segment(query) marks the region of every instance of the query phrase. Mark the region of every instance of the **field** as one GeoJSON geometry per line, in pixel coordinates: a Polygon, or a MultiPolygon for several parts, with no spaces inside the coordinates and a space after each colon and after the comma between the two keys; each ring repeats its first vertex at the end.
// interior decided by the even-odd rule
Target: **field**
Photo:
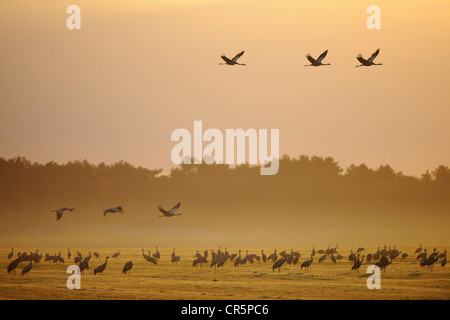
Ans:
{"type": "MultiPolygon", "coordinates": [[[[67,267],[74,264],[73,259],[76,249],[72,249],[72,258],[67,259],[67,249],[40,249],[39,253],[61,253],[65,260],[64,264],[45,262],[43,257],[39,264],[33,264],[32,269],[28,275],[22,276],[20,271],[29,263],[21,262],[17,269],[17,276],[8,274],[6,268],[11,260],[6,259],[10,249],[0,249],[0,299],[141,299],[164,300],[182,299],[189,300],[207,299],[216,300],[229,300],[240,299],[247,300],[324,299],[450,299],[450,269],[448,264],[443,270],[439,261],[435,264],[433,272],[425,272],[419,265],[414,255],[415,248],[397,248],[409,254],[407,261],[401,263],[398,257],[381,276],[381,290],[369,290],[366,286],[368,264],[364,262],[358,274],[350,271],[352,263],[347,260],[350,249],[337,250],[345,257],[334,266],[329,258],[319,264],[317,254],[308,273],[300,269],[300,263],[308,259],[312,248],[293,248],[303,255],[296,266],[284,264],[280,271],[271,272],[272,262],[248,264],[235,269],[230,262],[226,263],[223,269],[216,270],[205,264],[202,269],[191,266],[196,249],[190,248],[176,249],[176,253],[182,260],[176,264],[170,261],[171,248],[160,248],[161,258],[156,266],[150,264],[141,256],[141,249],[133,248],[122,248],[120,257],[109,260],[103,276],[93,276],[94,268],[104,263],[106,255],[112,256],[116,249],[78,249],[85,256],[90,251],[100,252],[100,261],[93,256],[89,264],[90,268],[81,277],[81,290],[70,290],[65,286],[69,276],[66,272],[67,267]],[[129,276],[121,272],[126,261],[132,261],[134,265],[129,276]]],[[[250,253],[261,254],[259,249],[249,249],[250,253]]],[[[273,248],[264,248],[267,255],[273,252],[273,248]]],[[[367,252],[375,253],[376,248],[366,248],[367,252]]],[[[27,252],[35,252],[33,248],[21,248],[27,252]]],[[[230,254],[239,250],[229,249],[230,254]]],[[[288,253],[291,248],[285,248],[288,253]]],[[[437,248],[442,252],[444,248],[437,248]]]]}

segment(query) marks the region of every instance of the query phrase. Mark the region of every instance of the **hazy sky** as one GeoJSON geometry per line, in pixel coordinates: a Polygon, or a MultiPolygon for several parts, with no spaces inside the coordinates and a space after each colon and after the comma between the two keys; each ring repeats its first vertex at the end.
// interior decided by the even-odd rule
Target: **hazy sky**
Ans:
{"type": "Polygon", "coordinates": [[[450,63],[450,1],[334,1],[195,0],[69,1],[0,1],[0,156],[8,158],[20,155],[38,162],[82,160],[111,163],[121,160],[149,168],[164,168],[167,172],[172,166],[170,154],[175,143],[170,140],[171,132],[180,127],[193,131],[193,120],[202,120],[204,129],[251,128],[280,129],[280,153],[295,156],[302,154],[334,157],[342,166],[364,163],[373,168],[385,163],[406,174],[418,175],[441,164],[450,165],[450,98],[449,85],[450,63]],[[366,28],[367,8],[371,3],[381,7],[381,30],[370,30],[366,28]],[[81,7],[81,30],[68,30],[66,7],[75,3],[81,7]],[[381,51],[376,61],[384,65],[356,69],[358,52],[367,58],[379,47],[381,51]],[[327,67],[305,67],[307,53],[317,56],[328,48],[327,67]],[[239,60],[248,66],[219,66],[223,52],[230,57],[243,50],[246,54],[239,60]]]}

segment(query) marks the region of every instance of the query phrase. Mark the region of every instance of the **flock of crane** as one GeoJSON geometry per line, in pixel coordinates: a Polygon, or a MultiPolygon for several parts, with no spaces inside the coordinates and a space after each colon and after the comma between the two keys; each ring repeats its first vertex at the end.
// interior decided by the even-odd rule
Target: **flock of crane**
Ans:
{"type": "MultiPolygon", "coordinates": [[[[158,217],[173,217],[178,215],[182,215],[179,213],[175,213],[176,210],[180,208],[181,204],[180,201],[178,204],[173,207],[168,211],[164,209],[160,206],[156,207],[160,210],[159,211],[163,213],[163,215],[158,217]]],[[[65,211],[71,212],[75,212],[75,208],[61,207],[60,209],[50,211],[56,213],[56,220],[61,220],[62,216],[65,211]]],[[[105,218],[107,213],[125,213],[123,210],[122,206],[117,206],[115,207],[106,209],[103,211],[103,215],[105,218]]]]}
{"type": "MultiPolygon", "coordinates": [[[[223,268],[227,261],[237,268],[250,264],[256,263],[273,263],[271,268],[274,273],[276,268],[280,273],[280,268],[286,263],[295,266],[299,261],[302,255],[297,251],[293,252],[292,248],[289,254],[284,250],[278,253],[276,249],[268,257],[262,249],[260,255],[251,253],[247,249],[244,256],[241,250],[231,254],[227,251],[227,247],[223,252],[219,247],[218,251],[211,250],[210,259],[209,261],[209,250],[205,250],[202,255],[197,249],[192,265],[197,268],[202,268],[203,265],[208,265],[216,269],[223,268]]],[[[400,257],[403,262],[409,255],[397,250],[395,246],[391,249],[384,246],[384,249],[379,249],[374,253],[361,254],[366,250],[360,246],[354,253],[352,249],[348,259],[352,264],[351,271],[358,272],[366,257],[366,263],[376,262],[374,264],[386,273],[386,267],[390,265],[395,259],[400,257]]],[[[433,253],[427,256],[427,249],[423,249],[421,245],[415,252],[417,259],[424,270],[432,272],[434,264],[440,259],[441,268],[444,268],[447,263],[447,250],[441,253],[434,248],[433,253]]],[[[305,269],[305,273],[309,271],[316,255],[321,255],[318,259],[319,264],[326,260],[328,256],[334,265],[345,258],[337,251],[338,244],[333,248],[328,247],[326,250],[315,250],[314,246],[309,256],[310,258],[300,264],[300,270],[305,269]]],[[[16,269],[21,262],[30,262],[22,270],[22,275],[26,275],[31,271],[33,262],[37,265],[43,257],[37,249],[34,253],[18,253],[18,257],[9,264],[7,268],[8,273],[16,275],[16,269]]],[[[80,272],[84,275],[84,271],[89,269],[89,265],[92,255],[99,261],[100,257],[98,251],[83,257],[78,250],[73,260],[75,264],[79,266],[80,272]]],[[[157,246],[154,254],[147,250],[148,254],[142,248],[142,255],[145,260],[156,266],[161,256],[157,246]]],[[[59,251],[58,255],[45,254],[43,261],[53,263],[63,263],[66,262],[59,251]]],[[[105,262],[94,269],[93,275],[102,275],[106,268],[109,256],[107,256],[105,262]]],[[[127,275],[133,267],[133,262],[128,260],[123,267],[122,272],[127,275]]],[[[177,256],[174,247],[171,257],[171,262],[177,264],[180,260],[180,256],[177,256]]],[[[121,254],[120,250],[112,255],[112,258],[118,258],[121,254]]],[[[67,254],[67,258],[71,260],[72,254],[69,247],[67,254]]],[[[14,248],[8,255],[8,260],[14,256],[14,248]]]]}
{"type": "MultiPolygon", "coordinates": [[[[374,63],[374,59],[379,55],[380,49],[377,49],[368,59],[364,59],[361,54],[357,55],[357,60],[362,64],[355,66],[358,67],[364,66],[383,65],[380,63],[374,63]]],[[[329,65],[331,64],[327,63],[321,63],[326,56],[329,50],[325,50],[316,60],[309,54],[306,55],[306,57],[311,64],[304,66],[316,66],[314,67],[329,65]]],[[[243,55],[245,51],[243,51],[234,56],[231,60],[223,54],[221,57],[226,63],[220,63],[220,65],[241,65],[245,66],[247,64],[239,63],[236,61],[243,55]]]]}

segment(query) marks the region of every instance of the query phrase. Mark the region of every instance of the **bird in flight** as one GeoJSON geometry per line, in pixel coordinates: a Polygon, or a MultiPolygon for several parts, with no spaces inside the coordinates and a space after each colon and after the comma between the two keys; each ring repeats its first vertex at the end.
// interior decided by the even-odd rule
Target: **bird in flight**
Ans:
{"type": "Polygon", "coordinates": [[[105,209],[103,213],[104,215],[105,217],[107,213],[124,213],[123,208],[120,206],[115,206],[117,207],[106,209],[105,209]]]}
{"type": "Polygon", "coordinates": [[[226,54],[221,55],[221,58],[227,63],[220,63],[220,65],[226,65],[224,64],[231,65],[243,65],[245,66],[247,64],[242,64],[237,62],[238,59],[243,55],[245,51],[243,51],[239,53],[232,59],[231,60],[224,55],[226,54]]]}
{"type": "Polygon", "coordinates": [[[315,59],[309,54],[306,55],[307,59],[309,60],[311,64],[309,65],[304,65],[307,66],[317,66],[326,65],[330,65],[329,63],[325,64],[322,63],[322,60],[326,57],[328,50],[326,50],[316,59],[315,59]]]}
{"type": "Polygon", "coordinates": [[[167,211],[160,206],[158,206],[158,209],[164,214],[161,216],[158,217],[172,217],[177,215],[181,215],[181,213],[176,214],[174,213],[180,206],[181,205],[180,202],[178,204],[173,207],[173,208],[168,211],[167,211]]]}
{"type": "Polygon", "coordinates": [[[378,55],[380,51],[380,49],[379,49],[375,51],[369,59],[364,59],[360,53],[357,57],[357,60],[362,64],[357,66],[356,67],[364,66],[381,65],[383,64],[379,63],[374,63],[373,61],[378,55]]]}
{"type": "Polygon", "coordinates": [[[64,211],[68,211],[72,212],[75,211],[75,208],[71,208],[64,207],[60,208],[61,209],[50,211],[52,212],[56,212],[56,219],[59,220],[60,220],[64,211]]]}

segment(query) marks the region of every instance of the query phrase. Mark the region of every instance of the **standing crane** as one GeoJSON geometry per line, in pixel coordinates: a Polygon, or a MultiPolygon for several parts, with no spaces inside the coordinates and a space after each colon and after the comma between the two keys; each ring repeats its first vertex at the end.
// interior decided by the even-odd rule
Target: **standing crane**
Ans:
{"type": "Polygon", "coordinates": [[[287,261],[283,258],[278,259],[275,263],[274,263],[272,267],[274,273],[274,270],[278,268],[278,272],[280,272],[280,270],[281,266],[287,261]]]}
{"type": "Polygon", "coordinates": [[[332,253],[330,257],[333,263],[336,264],[337,261],[335,255],[334,257],[334,253],[333,255],[332,253]]]}
{"type": "Polygon", "coordinates": [[[427,249],[424,249],[424,252],[423,252],[418,255],[416,260],[427,258],[427,249]]]}
{"type": "Polygon", "coordinates": [[[353,250],[351,250],[351,252],[349,256],[349,261],[355,261],[356,257],[354,253],[353,254],[353,250]]]}
{"type": "Polygon", "coordinates": [[[444,268],[447,263],[447,252],[448,251],[444,250],[444,257],[442,261],[441,262],[441,267],[444,268]]]}
{"type": "Polygon", "coordinates": [[[30,264],[24,267],[21,274],[24,275],[28,274],[29,270],[30,271],[32,267],[32,260],[30,260],[30,264]]]}
{"type": "Polygon", "coordinates": [[[326,259],[327,255],[328,254],[326,254],[322,255],[319,259],[319,263],[320,263],[326,259]]]}
{"type": "Polygon", "coordinates": [[[407,253],[403,253],[401,259],[402,263],[408,256],[408,254],[407,253]]]}
{"type": "Polygon", "coordinates": [[[158,250],[158,246],[156,246],[156,250],[154,254],[153,255],[154,258],[158,260],[159,258],[160,260],[160,252],[158,250]]]}
{"type": "Polygon", "coordinates": [[[83,259],[83,262],[89,262],[91,258],[91,252],[89,252],[89,255],[83,259]]]}
{"type": "Polygon", "coordinates": [[[105,269],[106,269],[107,261],[109,259],[109,255],[108,257],[107,255],[105,263],[94,269],[94,274],[95,276],[98,272],[98,274],[102,274],[102,276],[105,269]]]}
{"type": "Polygon", "coordinates": [[[214,252],[215,251],[212,251],[211,262],[210,267],[211,267],[215,266],[215,268],[217,268],[217,264],[219,261],[220,256],[219,254],[214,252]]]}
{"type": "Polygon", "coordinates": [[[359,270],[362,264],[363,260],[365,256],[366,255],[363,255],[361,260],[359,260],[359,253],[358,256],[356,260],[355,260],[353,265],[351,269],[353,271],[357,271],[359,274],[359,270]]]}
{"type": "Polygon", "coordinates": [[[81,262],[79,266],[81,274],[84,274],[84,270],[87,270],[85,269],[89,270],[89,266],[88,262],[84,261],[82,262],[81,262]]]}
{"type": "Polygon", "coordinates": [[[225,263],[228,259],[228,255],[224,254],[225,255],[220,255],[219,260],[217,264],[217,268],[218,268],[222,267],[222,271],[225,263]]]}
{"type": "MultiPolygon", "coordinates": [[[[153,257],[150,253],[150,251],[148,251],[148,257],[147,261],[148,261],[153,264],[156,265],[157,265],[158,260],[156,258],[155,259],[153,254],[153,257]]],[[[145,256],[144,257],[145,259],[145,256]]]]}
{"type": "Polygon", "coordinates": [[[305,273],[306,273],[308,269],[309,272],[309,268],[310,266],[313,262],[313,254],[311,254],[311,259],[309,260],[304,261],[301,265],[301,271],[304,267],[305,269],[305,273]]]}
{"type": "Polygon", "coordinates": [[[386,273],[386,267],[392,263],[393,262],[388,260],[387,256],[382,256],[379,261],[374,265],[378,266],[381,270],[382,272],[383,268],[385,273],[386,273]]]}
{"type": "Polygon", "coordinates": [[[273,254],[272,252],[272,254],[268,256],[267,260],[272,260],[274,263],[277,259],[277,251],[275,247],[274,252],[273,254]]]}
{"type": "Polygon", "coordinates": [[[422,251],[423,247],[422,249],[422,244],[420,244],[420,247],[415,250],[415,254],[418,254],[422,251]]]}
{"type": "Polygon", "coordinates": [[[21,258],[21,254],[19,251],[18,256],[18,258],[14,260],[8,265],[7,270],[10,275],[12,270],[15,276],[16,274],[16,270],[15,270],[19,264],[22,260],[21,258]]]}
{"type": "Polygon", "coordinates": [[[376,251],[373,255],[373,259],[374,261],[378,261],[379,260],[381,256],[380,247],[378,247],[377,253],[376,251]]]}
{"type": "Polygon", "coordinates": [[[267,257],[264,253],[264,250],[261,250],[261,257],[264,263],[267,261],[267,257]]]}
{"type": "Polygon", "coordinates": [[[180,261],[180,256],[176,256],[175,252],[175,248],[173,248],[173,252],[171,257],[171,261],[172,263],[176,263],[180,261]]]}
{"type": "Polygon", "coordinates": [[[130,273],[131,268],[132,270],[133,265],[132,261],[127,261],[129,262],[126,262],[122,270],[123,273],[126,274],[128,273],[129,275],[130,273]]]}
{"type": "Polygon", "coordinates": [[[120,249],[119,251],[113,254],[112,258],[118,258],[120,254],[120,249]]]}
{"type": "Polygon", "coordinates": [[[236,267],[237,266],[238,268],[241,262],[241,250],[239,250],[239,254],[237,258],[234,259],[234,267],[236,267]]]}

